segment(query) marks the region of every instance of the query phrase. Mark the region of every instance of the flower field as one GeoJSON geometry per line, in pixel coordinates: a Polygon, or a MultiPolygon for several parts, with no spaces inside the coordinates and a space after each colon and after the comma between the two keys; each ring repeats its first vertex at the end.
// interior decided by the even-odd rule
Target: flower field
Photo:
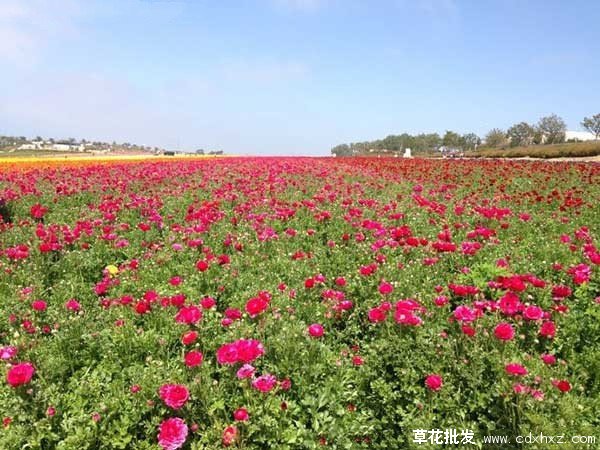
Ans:
{"type": "Polygon", "coordinates": [[[489,434],[600,435],[600,165],[514,161],[269,158],[225,158],[147,161],[61,161],[0,165],[0,449],[309,449],[315,448],[360,449],[444,448],[442,443],[414,443],[414,430],[453,429],[474,431],[471,448],[485,448],[480,437],[489,434]]]}

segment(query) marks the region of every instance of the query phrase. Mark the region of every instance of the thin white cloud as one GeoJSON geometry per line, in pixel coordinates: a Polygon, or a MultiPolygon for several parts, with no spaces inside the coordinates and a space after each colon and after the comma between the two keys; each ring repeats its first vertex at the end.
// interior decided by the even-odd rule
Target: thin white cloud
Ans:
{"type": "Polygon", "coordinates": [[[267,84],[281,82],[286,82],[303,79],[308,75],[309,69],[307,65],[303,63],[295,61],[257,61],[237,60],[223,63],[220,70],[227,81],[257,84],[267,84]]]}
{"type": "Polygon", "coordinates": [[[30,65],[35,63],[42,54],[47,43],[54,39],[71,35],[76,32],[75,19],[82,13],[81,4],[75,0],[0,0],[0,58],[12,64],[20,65],[30,65]]]}

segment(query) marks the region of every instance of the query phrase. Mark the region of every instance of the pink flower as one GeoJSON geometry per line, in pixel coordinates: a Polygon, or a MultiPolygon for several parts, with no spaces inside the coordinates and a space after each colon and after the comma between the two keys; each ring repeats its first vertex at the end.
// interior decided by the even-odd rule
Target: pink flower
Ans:
{"type": "Polygon", "coordinates": [[[189,392],[187,388],[183,385],[175,384],[167,384],[159,387],[159,395],[166,405],[174,409],[180,409],[188,401],[189,397],[189,392]]]}
{"type": "Polygon", "coordinates": [[[510,363],[505,366],[505,370],[507,374],[515,376],[522,376],[527,375],[528,371],[525,367],[519,364],[515,363],[510,363]]]}
{"type": "Polygon", "coordinates": [[[503,322],[497,325],[494,330],[494,333],[497,338],[504,341],[509,341],[513,339],[515,333],[513,327],[508,323],[503,322]]]}
{"type": "Polygon", "coordinates": [[[553,321],[545,321],[541,326],[539,332],[540,335],[550,339],[554,338],[556,331],[556,327],[553,321]]]}
{"type": "Polygon", "coordinates": [[[81,307],[79,302],[77,300],[73,299],[69,299],[65,304],[65,308],[74,312],[76,312],[80,311],[81,307]]]}
{"type": "Polygon", "coordinates": [[[283,391],[287,391],[291,389],[292,385],[292,383],[290,379],[289,378],[285,378],[279,382],[279,388],[283,391]]]}
{"type": "Polygon", "coordinates": [[[35,311],[42,312],[46,310],[47,308],[47,304],[45,301],[41,300],[34,300],[36,301],[32,302],[32,307],[35,311]]]}
{"type": "Polygon", "coordinates": [[[581,263],[567,270],[567,271],[572,277],[574,283],[579,285],[585,283],[589,281],[591,276],[591,269],[588,265],[581,263]]]}
{"type": "Polygon", "coordinates": [[[188,433],[188,427],[184,420],[180,418],[169,418],[161,423],[159,427],[158,442],[163,450],[176,450],[182,447],[186,440],[188,433]]]}
{"type": "Polygon", "coordinates": [[[542,354],[541,357],[542,360],[545,364],[550,365],[554,365],[556,362],[556,358],[554,355],[550,354],[542,354]]]}
{"type": "Polygon", "coordinates": [[[265,393],[271,391],[275,386],[277,381],[276,377],[270,374],[265,374],[255,379],[252,383],[253,387],[261,392],[265,393]]]}
{"type": "Polygon", "coordinates": [[[513,385],[513,391],[517,394],[524,394],[528,393],[530,389],[528,386],[518,383],[517,383],[513,385]]]}
{"type": "Polygon", "coordinates": [[[531,393],[532,398],[536,399],[534,400],[542,401],[544,398],[544,394],[542,391],[538,390],[532,390],[531,393]]]}
{"type": "Polygon", "coordinates": [[[506,315],[512,316],[521,310],[522,306],[520,299],[514,292],[508,292],[499,300],[498,305],[502,312],[506,315]]]}
{"type": "Polygon", "coordinates": [[[241,339],[234,343],[237,348],[238,357],[238,361],[244,363],[250,363],[252,362],[264,354],[264,348],[261,342],[257,340],[249,339],[241,339]]]}
{"type": "Polygon", "coordinates": [[[533,321],[541,319],[543,316],[543,311],[540,307],[535,305],[531,305],[531,306],[526,307],[524,311],[523,310],[523,315],[525,319],[533,321]]]}
{"type": "Polygon", "coordinates": [[[226,344],[222,346],[217,350],[217,360],[219,364],[235,364],[238,360],[238,354],[236,345],[232,344],[226,344]]]}
{"type": "Polygon", "coordinates": [[[379,286],[379,292],[383,295],[387,295],[392,293],[394,288],[393,289],[393,285],[387,282],[383,281],[379,286]]]}
{"type": "Polygon", "coordinates": [[[229,319],[233,320],[237,320],[241,318],[242,314],[240,310],[236,308],[228,308],[224,311],[224,315],[229,319]]]}
{"type": "Polygon", "coordinates": [[[210,309],[214,306],[216,305],[216,301],[214,298],[210,297],[204,297],[201,301],[201,306],[205,309],[210,309]]]}
{"type": "Polygon", "coordinates": [[[184,307],[180,309],[175,317],[175,321],[178,323],[193,324],[197,323],[202,317],[202,313],[201,309],[194,305],[188,307],[184,307]]]}
{"type": "Polygon", "coordinates": [[[311,324],[308,328],[308,333],[309,333],[311,337],[319,338],[323,336],[324,332],[324,329],[322,325],[318,324],[314,323],[316,324],[311,324]]]}
{"type": "Polygon", "coordinates": [[[246,408],[240,408],[236,410],[235,410],[233,414],[233,417],[235,421],[248,421],[249,419],[249,414],[246,408]]]}
{"type": "Polygon", "coordinates": [[[264,354],[264,348],[261,342],[257,340],[241,339],[232,343],[225,344],[217,350],[217,360],[219,364],[225,364],[232,365],[238,362],[247,363],[252,362],[264,354]]]}
{"type": "Polygon", "coordinates": [[[370,322],[375,323],[383,322],[386,318],[386,314],[384,310],[380,307],[376,307],[369,310],[368,314],[368,318],[370,322]]]}
{"type": "Polygon", "coordinates": [[[454,310],[453,315],[456,320],[466,323],[473,322],[476,318],[476,312],[464,305],[460,305],[454,310]]]}
{"type": "Polygon", "coordinates": [[[17,364],[11,367],[7,373],[6,378],[9,385],[13,387],[17,387],[26,384],[30,382],[35,372],[35,368],[31,363],[27,362],[28,363],[23,363],[17,364]]]}
{"type": "Polygon", "coordinates": [[[8,360],[13,358],[17,353],[18,352],[17,347],[13,346],[7,346],[5,347],[1,347],[0,350],[0,359],[4,360],[8,360]]]}
{"type": "Polygon", "coordinates": [[[194,350],[189,352],[185,355],[185,363],[188,368],[199,366],[202,363],[203,359],[203,354],[199,351],[194,350]]]}
{"type": "Polygon", "coordinates": [[[438,391],[442,388],[443,384],[443,380],[441,376],[435,374],[431,374],[426,377],[425,382],[425,386],[429,389],[433,391],[438,391]]]}
{"type": "Polygon", "coordinates": [[[238,435],[238,431],[236,427],[231,425],[225,428],[222,435],[222,442],[223,446],[227,447],[233,444],[237,441],[238,435]]]}
{"type": "Polygon", "coordinates": [[[237,372],[236,375],[238,379],[242,379],[251,378],[256,370],[252,365],[248,364],[244,364],[237,372]]]}
{"type": "Polygon", "coordinates": [[[446,296],[441,295],[441,296],[436,297],[434,300],[435,305],[439,307],[446,306],[444,305],[448,304],[449,300],[446,296]]]}
{"type": "Polygon", "coordinates": [[[396,303],[395,306],[394,318],[395,322],[401,325],[414,326],[420,325],[423,321],[415,312],[421,311],[425,310],[415,300],[411,299],[404,299],[406,300],[401,300],[396,303]]]}

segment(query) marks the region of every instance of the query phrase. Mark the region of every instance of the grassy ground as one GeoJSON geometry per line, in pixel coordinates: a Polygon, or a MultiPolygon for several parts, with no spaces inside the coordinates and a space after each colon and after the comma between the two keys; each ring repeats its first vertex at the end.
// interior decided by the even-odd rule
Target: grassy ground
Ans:
{"type": "Polygon", "coordinates": [[[504,149],[482,148],[476,151],[466,152],[465,156],[470,157],[493,157],[511,158],[528,157],[550,159],[548,158],[575,157],[588,157],[600,155],[600,140],[596,141],[592,141],[576,143],[568,143],[548,145],[539,145],[533,146],[508,148],[504,149]]]}

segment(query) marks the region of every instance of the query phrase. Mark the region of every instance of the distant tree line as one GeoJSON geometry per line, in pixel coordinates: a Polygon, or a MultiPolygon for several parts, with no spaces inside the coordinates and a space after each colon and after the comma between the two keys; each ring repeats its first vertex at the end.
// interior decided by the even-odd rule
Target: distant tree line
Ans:
{"type": "Polygon", "coordinates": [[[64,144],[74,146],[83,145],[88,150],[111,150],[144,151],[151,152],[149,151],[159,152],[163,150],[158,147],[154,147],[134,144],[128,142],[118,143],[114,141],[111,143],[99,141],[92,141],[84,139],[78,140],[74,138],[61,139],[49,138],[44,138],[40,136],[31,139],[24,136],[6,136],[0,135],[0,149],[13,149],[25,144],[37,143],[54,144],[64,144]]]}
{"type": "MultiPolygon", "coordinates": [[[[563,119],[555,114],[540,118],[534,125],[524,122],[515,124],[506,130],[494,128],[488,132],[483,140],[474,133],[461,134],[448,130],[442,137],[437,133],[412,135],[405,133],[398,135],[390,135],[383,139],[337,145],[331,149],[331,153],[336,156],[349,156],[365,154],[372,152],[401,152],[408,148],[417,153],[436,151],[443,147],[463,150],[475,150],[480,147],[495,148],[564,143],[566,136],[566,125],[563,119]]],[[[600,139],[600,113],[590,117],[585,117],[581,123],[582,127],[594,135],[596,139],[600,139]]]]}
{"type": "Polygon", "coordinates": [[[470,133],[462,135],[452,131],[446,131],[442,137],[437,133],[432,133],[413,135],[406,133],[399,135],[390,135],[383,139],[379,140],[336,145],[331,151],[335,156],[349,156],[367,153],[371,150],[379,152],[384,151],[397,152],[401,152],[408,148],[415,152],[421,152],[434,151],[438,149],[442,146],[454,148],[469,149],[474,149],[481,144],[481,139],[474,133],[470,133]]]}

